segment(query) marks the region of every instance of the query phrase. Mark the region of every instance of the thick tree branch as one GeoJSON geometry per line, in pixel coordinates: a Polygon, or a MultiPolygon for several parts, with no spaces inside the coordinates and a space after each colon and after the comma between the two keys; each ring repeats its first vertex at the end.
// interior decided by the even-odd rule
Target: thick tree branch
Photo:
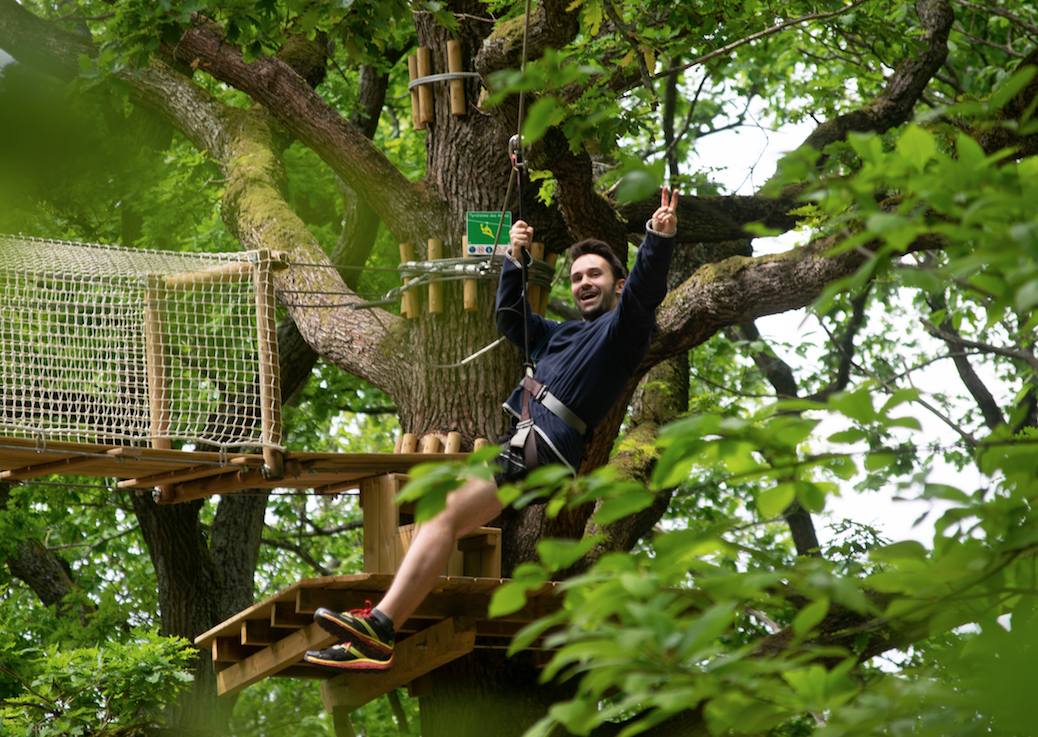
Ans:
{"type": "Polygon", "coordinates": [[[805,139],[802,146],[821,151],[829,144],[844,139],[849,133],[872,131],[882,133],[910,119],[913,109],[932,78],[941,68],[948,55],[948,36],[954,20],[954,14],[948,0],[917,0],[915,6],[923,33],[918,38],[921,48],[918,58],[905,61],[889,79],[882,94],[857,110],[823,123],[805,139]]]}
{"type": "Polygon", "coordinates": [[[446,212],[444,203],[429,190],[408,181],[372,142],[315,93],[292,69],[279,60],[265,56],[247,64],[238,49],[227,42],[220,28],[196,18],[196,27],[184,32],[177,44],[164,46],[164,50],[180,61],[204,60],[206,72],[248,94],[252,99],[265,107],[295,136],[314,151],[346,182],[352,187],[389,227],[398,241],[421,240],[430,232],[436,232],[446,212]]]}

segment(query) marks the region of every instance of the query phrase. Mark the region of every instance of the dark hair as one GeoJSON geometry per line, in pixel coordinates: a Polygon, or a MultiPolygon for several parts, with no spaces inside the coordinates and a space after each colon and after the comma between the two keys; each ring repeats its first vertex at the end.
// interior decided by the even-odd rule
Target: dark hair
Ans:
{"type": "Polygon", "coordinates": [[[588,238],[575,243],[569,250],[569,255],[571,263],[581,256],[590,254],[599,256],[606,260],[610,267],[616,282],[627,277],[624,266],[616,254],[608,244],[598,239],[588,238]]]}

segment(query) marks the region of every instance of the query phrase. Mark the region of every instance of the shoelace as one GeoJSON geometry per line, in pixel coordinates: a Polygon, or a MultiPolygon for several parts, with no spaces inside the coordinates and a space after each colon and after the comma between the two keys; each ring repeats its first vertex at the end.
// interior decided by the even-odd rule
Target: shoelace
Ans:
{"type": "Polygon", "coordinates": [[[370,600],[365,600],[365,608],[360,608],[349,611],[349,614],[354,615],[360,617],[370,617],[372,612],[373,606],[370,600]]]}

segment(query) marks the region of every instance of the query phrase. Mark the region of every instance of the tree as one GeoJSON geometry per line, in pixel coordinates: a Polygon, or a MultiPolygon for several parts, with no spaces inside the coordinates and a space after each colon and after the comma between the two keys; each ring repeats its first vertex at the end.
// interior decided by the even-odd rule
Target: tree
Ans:
{"type": "MultiPolygon", "coordinates": [[[[13,228],[128,244],[197,246],[199,230],[220,247],[266,248],[287,253],[295,266],[278,276],[286,396],[305,383],[318,356],[324,382],[339,387],[338,369],[389,396],[402,429],[421,434],[460,430],[467,441],[499,434],[505,421],[497,406],[517,378],[518,352],[503,347],[443,370],[493,340],[490,288],[480,291],[480,310],[404,319],[389,309],[344,309],[380,282],[351,267],[392,263],[397,243],[439,238],[458,256],[466,211],[507,208],[512,166],[505,153],[521,118],[530,179],[522,206],[551,254],[580,237],[602,237],[624,255],[647,218],[663,172],[688,193],[680,208],[679,254],[649,358],[587,450],[583,471],[611,466],[611,483],[592,473],[549,504],[509,513],[501,520],[515,584],[496,607],[555,572],[573,577],[555,638],[561,649],[546,674],[570,676],[542,687],[532,659],[484,654],[457,662],[422,709],[423,735],[455,728],[459,708],[508,692],[478,714],[476,729],[502,735],[560,724],[575,734],[806,731],[805,714],[827,715],[829,732],[868,732],[901,717],[921,731],[962,709],[974,723],[1012,732],[1017,717],[973,701],[1004,640],[1024,654],[1034,646],[1022,632],[1033,607],[1030,438],[1035,424],[1032,341],[1034,296],[1035,29],[1031,4],[1008,9],[962,0],[705,3],[540,2],[528,9],[515,3],[28,3],[0,0],[0,46],[18,61],[4,72],[7,95],[69,95],[90,126],[80,142],[59,125],[64,107],[39,108],[54,168],[69,175],[38,184],[27,146],[9,147],[13,228]],[[883,545],[864,530],[840,548],[820,550],[812,519],[839,484],[848,492],[861,460],[860,491],[887,484],[949,502],[931,551],[910,543],[883,545]],[[813,119],[818,125],[761,191],[748,196],[725,195],[689,158],[713,133],[742,123],[754,103],[777,123],[813,119]],[[448,40],[461,44],[467,114],[453,116],[440,89],[424,132],[411,131],[404,58],[416,45],[433,49],[435,71],[444,70],[448,40]],[[757,333],[754,319],[809,306],[831,336],[831,348],[798,373],[757,333]],[[973,404],[913,388],[914,371],[937,356],[946,349],[973,404]],[[904,404],[931,409],[957,431],[957,443],[941,448],[897,433],[916,426],[904,404]],[[983,474],[980,491],[926,479],[936,457],[983,474]],[[805,228],[805,243],[781,255],[755,256],[755,236],[805,228]],[[936,671],[908,659],[895,679],[869,663],[890,650],[924,654],[936,671]],[[819,449],[815,417],[826,412],[845,416],[851,426],[819,449]],[[157,193],[173,191],[185,199],[173,218],[157,193]],[[992,364],[998,387],[980,378],[977,362],[992,364]],[[944,687],[968,697],[957,706],[941,700],[944,687]],[[980,627],[963,650],[960,626],[980,627]],[[316,159],[335,176],[314,182],[316,159]],[[996,617],[1011,613],[1012,631],[1000,630],[996,617]],[[342,202],[329,206],[332,180],[342,202]]],[[[265,514],[271,507],[309,532],[328,526],[301,508],[259,495],[223,498],[212,513],[201,503],[161,509],[144,496],[127,499],[156,573],[161,633],[191,638],[251,602],[265,514]]],[[[229,718],[230,701],[216,699],[209,666],[200,655],[194,689],[171,714],[181,728],[229,718]]],[[[43,594],[24,560],[32,549],[51,559],[29,530],[22,548],[8,553],[9,571],[43,594]]],[[[30,140],[29,106],[5,107],[6,139],[30,140]]],[[[274,541],[320,568],[326,551],[282,534],[274,541]]],[[[62,616],[93,616],[62,598],[62,616]]],[[[299,415],[299,434],[328,417],[299,415]]],[[[460,304],[460,286],[448,282],[446,302],[460,304]]]]}

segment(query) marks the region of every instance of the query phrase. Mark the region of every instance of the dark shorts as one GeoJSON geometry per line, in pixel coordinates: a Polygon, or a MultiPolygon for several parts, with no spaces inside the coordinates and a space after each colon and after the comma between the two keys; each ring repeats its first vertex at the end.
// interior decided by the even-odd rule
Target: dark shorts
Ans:
{"type": "MultiPolygon", "coordinates": [[[[517,431],[517,427],[513,424],[497,443],[503,448],[495,461],[501,470],[493,475],[499,487],[507,483],[515,483],[526,477],[530,470],[526,466],[523,448],[512,448],[508,444],[517,431]]],[[[537,450],[538,466],[550,465],[560,462],[548,445],[535,432],[534,436],[537,450]]]]}

